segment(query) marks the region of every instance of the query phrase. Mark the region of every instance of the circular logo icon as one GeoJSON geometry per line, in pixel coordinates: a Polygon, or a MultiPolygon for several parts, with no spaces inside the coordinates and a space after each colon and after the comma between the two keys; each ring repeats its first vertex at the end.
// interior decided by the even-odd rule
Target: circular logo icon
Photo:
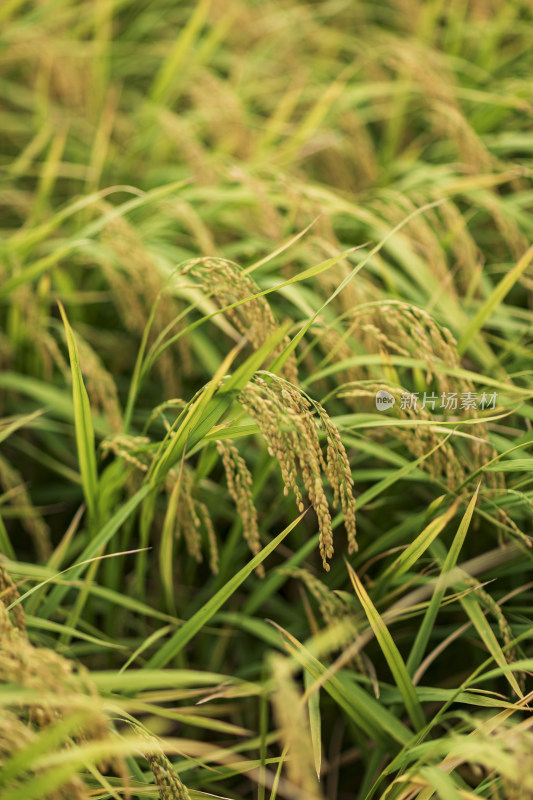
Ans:
{"type": "Polygon", "coordinates": [[[395,402],[394,396],[385,390],[379,390],[376,394],[376,408],[380,411],[385,411],[394,406],[395,402]]]}

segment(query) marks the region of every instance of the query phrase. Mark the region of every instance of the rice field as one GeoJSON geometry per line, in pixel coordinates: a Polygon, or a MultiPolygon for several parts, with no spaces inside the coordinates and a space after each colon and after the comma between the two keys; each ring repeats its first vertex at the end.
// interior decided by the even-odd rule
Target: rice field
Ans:
{"type": "Polygon", "coordinates": [[[532,798],[533,596],[533,8],[527,0],[232,0],[3,0],[0,17],[0,800],[212,800],[525,800],[532,798]]]}

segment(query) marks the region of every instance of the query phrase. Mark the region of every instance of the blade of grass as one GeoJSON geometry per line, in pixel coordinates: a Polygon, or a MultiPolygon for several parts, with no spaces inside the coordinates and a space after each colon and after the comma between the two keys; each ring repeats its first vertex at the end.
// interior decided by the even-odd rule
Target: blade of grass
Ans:
{"type": "Polygon", "coordinates": [[[22,416],[16,417],[15,419],[3,420],[4,425],[0,429],[0,443],[9,437],[13,432],[22,427],[27,426],[29,427],[31,422],[38,417],[45,413],[45,409],[37,409],[36,411],[22,416]]]}
{"type": "MultiPolygon", "coordinates": [[[[319,690],[309,694],[307,701],[311,738],[313,750],[313,758],[318,780],[320,780],[322,754],[321,731],[320,697],[319,690]]],[[[313,676],[308,670],[304,669],[304,683],[306,691],[312,686],[313,680],[313,676]]]]}
{"type": "Polygon", "coordinates": [[[361,603],[398,687],[404,700],[407,712],[416,730],[421,730],[425,725],[425,717],[410,676],[399,651],[388,629],[381,618],[353,567],[346,562],[352,584],[361,603]]]}
{"type": "Polygon", "coordinates": [[[194,7],[194,11],[189,17],[187,22],[175,40],[172,50],[157,74],[150,90],[150,99],[155,103],[163,102],[171,86],[175,89],[176,76],[180,76],[184,69],[187,53],[192,47],[208,17],[211,0],[200,0],[194,7]]]}
{"type": "MultiPolygon", "coordinates": [[[[492,655],[496,663],[501,667],[506,666],[507,661],[500,645],[476,598],[474,593],[460,598],[461,604],[465,610],[490,654],[492,655]]],[[[516,694],[520,699],[524,696],[513,673],[511,672],[506,676],[509,683],[516,694]]]]}
{"type": "Polygon", "coordinates": [[[323,687],[338,706],[342,708],[353,722],[373,740],[388,748],[394,743],[404,746],[411,740],[412,734],[406,726],[382,704],[353,681],[348,681],[346,675],[341,672],[335,674],[324,664],[303,644],[295,636],[273,621],[269,622],[283,636],[286,648],[303,668],[311,672],[315,682],[307,688],[306,694],[310,695],[323,687]]]}
{"type": "Polygon", "coordinates": [[[423,620],[419,628],[407,661],[407,668],[409,675],[413,676],[424,655],[445,591],[444,577],[455,567],[471,521],[481,484],[479,484],[465,512],[446,558],[438,581],[423,620]]]}
{"type": "Polygon", "coordinates": [[[77,346],[62,303],[58,301],[59,308],[65,329],[69,354],[72,378],[75,432],[80,472],[91,525],[95,525],[98,497],[98,479],[95,452],[95,438],[88,395],[82,377],[77,346]]]}
{"type": "Polygon", "coordinates": [[[413,566],[424,553],[434,540],[444,529],[454,516],[460,501],[456,500],[448,510],[430,522],[427,526],[416,538],[395,560],[383,573],[379,578],[376,585],[380,585],[382,581],[385,582],[389,579],[395,579],[401,576],[413,566]]]}
{"type": "Polygon", "coordinates": [[[470,323],[459,340],[457,348],[460,355],[463,355],[476,335],[487,320],[500,305],[502,301],[528,266],[533,258],[533,245],[526,252],[511,271],[507,273],[497,285],[470,323]]]}

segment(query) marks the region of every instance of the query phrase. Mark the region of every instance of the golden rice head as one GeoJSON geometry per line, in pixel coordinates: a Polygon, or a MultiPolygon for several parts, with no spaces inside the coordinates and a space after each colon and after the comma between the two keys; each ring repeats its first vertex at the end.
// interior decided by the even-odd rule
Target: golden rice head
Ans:
{"type": "MultiPolygon", "coordinates": [[[[457,353],[455,340],[448,329],[438,326],[426,312],[403,302],[388,301],[379,306],[379,326],[391,340],[402,333],[402,339],[406,344],[406,352],[412,357],[424,360],[426,365],[427,383],[434,380],[437,393],[458,392],[457,385],[439,366],[443,364],[453,370],[460,368],[460,362],[457,353]]],[[[435,418],[422,407],[402,410],[400,405],[401,395],[408,393],[403,388],[389,386],[372,380],[359,380],[339,391],[338,396],[344,398],[352,408],[356,407],[358,397],[372,397],[378,389],[384,389],[394,396],[400,417],[424,420],[428,421],[435,418]]],[[[475,426],[475,436],[468,440],[469,463],[464,465],[469,470],[479,468],[498,454],[489,441],[487,425],[481,421],[475,426]]],[[[423,454],[422,440],[432,447],[438,443],[428,425],[403,430],[395,429],[394,435],[403,440],[417,457],[423,454]]],[[[464,479],[463,469],[448,465],[448,469],[431,469],[441,463],[445,466],[443,458],[447,448],[441,448],[441,452],[437,451],[426,464],[434,475],[443,474],[451,481],[453,486],[464,479]]],[[[491,472],[486,475],[487,485],[494,489],[501,489],[506,485],[501,473],[491,472]]],[[[475,393],[475,386],[470,380],[461,377],[461,393],[475,393]]],[[[469,418],[480,419],[479,409],[474,407],[469,410],[469,418]]],[[[382,355],[390,354],[391,346],[380,351],[382,355]]],[[[357,325],[365,314],[356,312],[357,325]]],[[[373,307],[368,313],[375,313],[373,307]]]]}
{"type": "MultiPolygon", "coordinates": [[[[188,553],[200,563],[203,559],[202,554],[202,532],[205,532],[209,554],[210,569],[216,574],[218,570],[218,546],[213,522],[208,507],[197,496],[194,471],[185,461],[180,469],[170,469],[164,485],[168,503],[177,483],[179,513],[175,518],[174,536],[177,541],[183,536],[188,553]]],[[[154,451],[150,449],[150,438],[146,436],[135,436],[124,434],[117,434],[104,439],[100,446],[102,457],[112,455],[123,460],[130,468],[125,480],[125,484],[130,494],[134,493],[144,481],[154,459],[154,451]]],[[[163,410],[169,407],[181,406],[181,401],[163,403],[153,414],[153,418],[161,416],[168,432],[171,426],[163,416],[163,410]]]]}
{"type": "MultiPolygon", "coordinates": [[[[257,512],[252,493],[252,476],[244,460],[231,440],[217,440],[217,449],[223,463],[229,492],[236,505],[243,526],[243,534],[252,553],[256,555],[261,549],[261,545],[258,524],[257,512]]],[[[262,564],[255,570],[260,577],[264,577],[264,569],[262,564]]]]}
{"type": "MultiPolygon", "coordinates": [[[[435,379],[440,391],[450,391],[452,387],[445,369],[438,368],[440,363],[453,370],[461,365],[457,352],[457,343],[448,328],[438,325],[426,311],[403,301],[386,300],[362,305],[353,311],[346,326],[347,330],[346,338],[363,346],[367,353],[379,353],[385,355],[399,355],[424,361],[426,370],[426,380],[428,384],[435,379]]],[[[358,377],[370,377],[363,366],[358,372],[358,377]]]]}
{"type": "MultiPolygon", "coordinates": [[[[16,714],[3,708],[0,718],[0,773],[3,766],[21,751],[37,743],[38,737],[35,731],[21,720],[16,714]]],[[[77,777],[72,777],[52,793],[46,795],[47,800],[90,800],[91,794],[81,779],[77,777]]],[[[9,781],[8,785],[10,789],[23,788],[23,780],[28,778],[27,772],[23,777],[18,776],[9,781]]],[[[32,776],[40,774],[34,768],[30,767],[32,776]]]]}
{"type": "Polygon", "coordinates": [[[202,547],[202,532],[206,533],[210,567],[214,573],[218,572],[218,547],[213,522],[207,505],[198,499],[194,470],[184,461],[179,470],[171,469],[165,482],[165,490],[169,499],[177,484],[178,498],[178,510],[175,522],[174,535],[177,541],[183,536],[188,553],[199,563],[203,562],[202,547]]]}
{"type": "Polygon", "coordinates": [[[303,568],[291,568],[283,571],[302,581],[316,601],[324,622],[328,625],[335,623],[344,618],[349,612],[349,611],[344,601],[319,579],[308,570],[303,568]]]}
{"type": "MultiPolygon", "coordinates": [[[[401,388],[382,383],[377,383],[370,381],[364,381],[359,385],[355,385],[340,391],[337,396],[350,400],[354,404],[361,398],[374,399],[378,390],[384,390],[390,393],[396,400],[395,408],[400,419],[412,420],[414,425],[406,427],[387,428],[387,436],[394,436],[402,442],[415,458],[421,458],[434,448],[440,445],[430,457],[426,458],[421,464],[421,468],[426,470],[434,479],[444,478],[452,489],[464,480],[465,474],[463,466],[455,454],[452,445],[448,442],[443,442],[444,436],[439,435],[432,430],[430,425],[424,424],[417,425],[416,422],[429,422],[431,418],[429,412],[425,409],[402,409],[400,403],[401,397],[404,392],[401,388]]],[[[382,435],[382,431],[378,430],[376,435],[382,435]]]]}
{"type": "Polygon", "coordinates": [[[188,553],[199,563],[202,561],[201,519],[198,513],[196,500],[194,496],[194,473],[188,465],[183,463],[179,470],[170,469],[165,482],[166,493],[169,499],[177,484],[178,498],[178,511],[175,521],[174,537],[177,541],[183,536],[188,553]]]}
{"type": "Polygon", "coordinates": [[[185,785],[183,784],[169,759],[162,753],[148,754],[146,757],[152,771],[154,778],[159,790],[160,800],[190,800],[190,795],[185,785]]]}
{"type": "Polygon", "coordinates": [[[300,392],[293,384],[278,376],[263,372],[241,391],[240,402],[256,423],[267,445],[269,454],[277,460],[280,467],[284,484],[284,493],[294,492],[299,510],[303,511],[304,507],[301,482],[317,516],[320,535],[320,553],[325,571],[329,570],[328,560],[333,556],[333,535],[330,511],[324,488],[325,480],[329,481],[335,492],[335,502],[341,501],[344,513],[350,551],[356,550],[355,533],[355,504],[351,496],[352,484],[348,460],[338,432],[322,407],[300,392]],[[323,456],[318,432],[325,433],[328,445],[327,460],[323,456]]]}
{"type": "MultiPolygon", "coordinates": [[[[217,258],[203,258],[193,261],[183,269],[183,273],[192,275],[200,284],[204,292],[212,298],[220,309],[238,303],[236,307],[225,310],[225,315],[242,336],[246,337],[255,349],[259,349],[265,341],[278,327],[270,306],[264,297],[255,297],[260,291],[258,285],[237,265],[232,262],[217,258]]],[[[297,369],[295,357],[292,353],[283,368],[283,375],[290,381],[297,382],[297,369]]],[[[286,337],[272,352],[271,357],[274,358],[280,354],[289,343],[289,339],[286,337]]]]}
{"type": "MultiPolygon", "coordinates": [[[[337,627],[338,649],[343,650],[353,642],[358,633],[358,629],[353,612],[341,597],[307,569],[294,567],[282,570],[303,583],[316,602],[323,620],[327,628],[337,627]]],[[[369,674],[360,652],[354,655],[354,663],[360,674],[369,674]]]]}
{"type": "Polygon", "coordinates": [[[207,504],[197,501],[197,512],[207,534],[208,545],[209,549],[209,562],[210,568],[213,574],[218,574],[219,568],[219,556],[218,545],[214,526],[207,504]]]}
{"type": "Polygon", "coordinates": [[[134,436],[126,434],[117,434],[108,437],[101,442],[100,447],[102,457],[112,454],[116,457],[122,458],[127,463],[144,473],[148,471],[152,458],[147,446],[150,442],[149,437],[141,436],[134,436]]]}
{"type": "MultiPolygon", "coordinates": [[[[31,644],[14,609],[12,619],[6,608],[6,596],[13,596],[14,588],[10,578],[2,566],[2,584],[8,587],[0,601],[0,684],[9,684],[35,692],[35,700],[30,698],[22,707],[18,705],[14,710],[20,722],[32,732],[36,729],[45,727],[77,708],[84,711],[86,716],[73,738],[77,742],[100,741],[108,739],[111,733],[110,723],[103,709],[103,704],[87,670],[82,667],[76,668],[74,663],[48,648],[38,648],[31,644]]],[[[126,774],[122,758],[114,758],[109,764],[103,763],[102,767],[111,766],[117,774],[124,778],[126,774]]],[[[79,785],[74,780],[73,787],[79,785]]]]}
{"type": "MultiPolygon", "coordinates": [[[[416,421],[439,423],[428,411],[421,407],[414,409],[401,409],[401,397],[407,392],[400,387],[373,381],[362,381],[339,391],[337,396],[346,399],[352,408],[357,407],[357,403],[360,398],[374,399],[377,391],[383,389],[393,395],[396,401],[395,407],[400,419],[408,419],[413,421],[413,426],[394,428],[387,428],[387,435],[392,435],[402,442],[415,458],[421,458],[440,443],[439,448],[421,463],[421,468],[426,470],[433,479],[443,479],[452,490],[464,482],[468,473],[475,472],[498,454],[489,442],[487,426],[480,421],[475,427],[475,440],[467,439],[468,456],[461,455],[453,446],[451,440],[443,444],[443,435],[435,433],[428,424],[416,425],[416,421]]],[[[498,508],[496,515],[501,524],[507,528],[508,532],[530,547],[532,542],[518,527],[504,509],[498,508]]],[[[503,473],[485,472],[484,477],[488,488],[495,494],[505,489],[505,479],[503,473]]],[[[468,392],[473,390],[473,384],[467,381],[463,386],[468,392]]],[[[473,408],[470,412],[473,418],[479,418],[477,410],[473,408]]],[[[378,430],[375,435],[381,436],[382,432],[378,430]]]]}
{"type": "MultiPolygon", "coordinates": [[[[20,595],[17,588],[7,570],[2,563],[2,558],[0,555],[0,605],[3,609],[5,613],[5,624],[10,632],[13,624],[23,635],[26,635],[26,623],[25,616],[22,604],[18,603],[9,613],[6,608],[19,599],[20,595]]],[[[0,629],[0,635],[4,632],[0,629]]]]}

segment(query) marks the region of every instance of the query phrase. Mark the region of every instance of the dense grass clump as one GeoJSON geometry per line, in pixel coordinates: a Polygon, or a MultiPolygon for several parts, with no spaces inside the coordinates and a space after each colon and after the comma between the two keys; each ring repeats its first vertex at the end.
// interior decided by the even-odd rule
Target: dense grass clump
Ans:
{"type": "Polygon", "coordinates": [[[533,799],[531,705],[533,441],[532,319],[533,293],[533,9],[527,0],[248,1],[5,0],[0,12],[0,800],[91,798],[367,800],[533,799]]]}

